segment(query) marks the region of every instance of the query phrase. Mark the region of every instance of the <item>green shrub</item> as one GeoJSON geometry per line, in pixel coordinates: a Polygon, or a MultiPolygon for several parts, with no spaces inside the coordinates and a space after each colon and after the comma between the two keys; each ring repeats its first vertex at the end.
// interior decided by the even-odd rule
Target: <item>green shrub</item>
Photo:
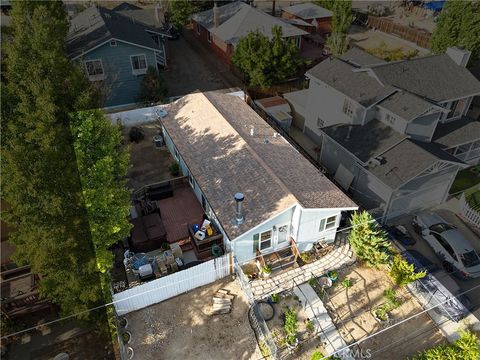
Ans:
{"type": "Polygon", "coordinates": [[[152,66],[149,66],[145,75],[142,80],[138,97],[137,101],[144,104],[156,103],[164,100],[167,95],[167,88],[164,80],[156,68],[152,66]]]}
{"type": "Polygon", "coordinates": [[[467,330],[460,333],[460,338],[451,344],[443,344],[426,350],[420,353],[411,360],[442,360],[446,359],[477,360],[480,358],[480,342],[477,336],[472,331],[467,330]]]}
{"type": "Polygon", "coordinates": [[[314,259],[311,253],[309,252],[305,252],[300,254],[300,257],[305,264],[307,264],[311,263],[314,259]]]}
{"type": "Polygon", "coordinates": [[[410,283],[426,276],[426,271],[419,272],[415,272],[414,264],[409,264],[402,255],[396,254],[393,258],[389,274],[393,280],[396,285],[400,286],[404,286],[410,283]]]}
{"type": "Polygon", "coordinates": [[[262,272],[265,274],[270,274],[272,271],[272,267],[269,265],[264,265],[262,268],[262,272]]]}
{"type": "Polygon", "coordinates": [[[397,298],[395,290],[390,288],[384,291],[384,295],[387,299],[386,305],[388,309],[388,311],[390,311],[400,306],[401,305],[401,301],[397,298]]]}
{"type": "Polygon", "coordinates": [[[279,302],[281,298],[282,297],[278,294],[272,294],[271,297],[272,302],[275,303],[279,302]]]}
{"type": "Polygon", "coordinates": [[[312,321],[311,320],[307,320],[306,323],[306,328],[309,333],[313,333],[315,329],[315,327],[312,321]]]}
{"type": "Polygon", "coordinates": [[[308,284],[313,287],[315,286],[317,282],[316,283],[316,278],[313,277],[308,280],[308,284]]]}
{"type": "Polygon", "coordinates": [[[179,176],[180,172],[180,168],[178,162],[172,162],[169,167],[169,170],[172,176],[179,176]]]}
{"type": "Polygon", "coordinates": [[[297,336],[298,328],[298,321],[296,312],[292,309],[288,309],[285,313],[285,323],[284,328],[286,335],[286,341],[291,345],[295,344],[297,336]]]}
{"type": "Polygon", "coordinates": [[[349,234],[349,241],[358,258],[363,261],[369,266],[378,268],[379,265],[386,264],[389,258],[388,252],[389,244],[386,233],[382,230],[376,221],[367,211],[353,213],[351,221],[352,228],[349,234]]]}

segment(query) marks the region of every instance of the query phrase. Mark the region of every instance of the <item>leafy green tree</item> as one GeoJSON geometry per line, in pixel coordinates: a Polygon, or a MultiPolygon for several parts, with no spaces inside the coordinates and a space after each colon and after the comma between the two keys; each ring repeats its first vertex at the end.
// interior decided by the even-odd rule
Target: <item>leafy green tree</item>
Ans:
{"type": "Polygon", "coordinates": [[[233,64],[246,74],[247,80],[250,85],[266,87],[285,80],[289,77],[294,75],[298,69],[304,62],[300,55],[300,51],[292,40],[282,39],[282,29],[276,25],[272,29],[272,39],[270,40],[258,31],[251,32],[240,40],[236,47],[232,57],[233,64]]]}
{"type": "Polygon", "coordinates": [[[351,223],[352,228],[349,234],[349,241],[358,258],[363,261],[369,266],[376,267],[387,263],[389,257],[388,253],[389,243],[385,232],[381,229],[379,225],[367,211],[363,211],[361,212],[357,212],[352,216],[351,223]]]}
{"type": "Polygon", "coordinates": [[[314,1],[314,3],[324,8],[332,11],[334,6],[335,0],[316,0],[318,1],[314,1]]]}
{"type": "Polygon", "coordinates": [[[169,22],[173,24],[176,29],[180,29],[184,27],[188,23],[190,18],[192,14],[196,12],[197,9],[193,0],[169,0],[166,4],[167,13],[169,22]]]}
{"type": "Polygon", "coordinates": [[[83,311],[103,301],[103,297],[89,229],[87,216],[70,131],[68,114],[79,109],[90,108],[96,105],[90,85],[84,74],[71,63],[63,50],[68,27],[68,22],[61,2],[12,1],[12,38],[6,46],[3,86],[9,100],[8,112],[2,108],[2,154],[1,163],[2,198],[9,204],[9,209],[1,215],[12,227],[9,240],[17,247],[13,258],[19,265],[30,264],[33,272],[42,276],[39,286],[41,294],[61,306],[63,313],[68,314],[83,311]]]}
{"type": "Polygon", "coordinates": [[[140,86],[140,91],[138,97],[138,101],[142,103],[156,103],[164,100],[167,95],[167,88],[164,80],[159,73],[153,66],[149,66],[140,86]]]}
{"type": "Polygon", "coordinates": [[[400,286],[404,286],[412,282],[422,278],[426,276],[426,271],[416,272],[413,264],[409,264],[399,253],[393,257],[390,269],[389,274],[394,281],[396,285],[400,286]]]}
{"type": "Polygon", "coordinates": [[[342,55],[348,48],[348,42],[347,35],[353,20],[352,9],[352,4],[351,0],[337,0],[335,1],[327,1],[325,5],[331,6],[330,10],[333,12],[332,23],[332,32],[327,40],[327,44],[330,48],[333,54],[337,56],[342,55]]]}
{"type": "Polygon", "coordinates": [[[434,53],[444,53],[448,47],[461,45],[472,52],[470,64],[478,61],[480,57],[480,3],[477,1],[458,1],[448,0],[445,3],[435,30],[431,38],[431,48],[434,53]]]}
{"type": "Polygon", "coordinates": [[[478,360],[480,357],[480,342],[477,335],[471,331],[467,330],[460,332],[460,338],[450,344],[442,344],[426,350],[416,356],[411,360],[443,360],[447,359],[470,360],[478,360]]]}

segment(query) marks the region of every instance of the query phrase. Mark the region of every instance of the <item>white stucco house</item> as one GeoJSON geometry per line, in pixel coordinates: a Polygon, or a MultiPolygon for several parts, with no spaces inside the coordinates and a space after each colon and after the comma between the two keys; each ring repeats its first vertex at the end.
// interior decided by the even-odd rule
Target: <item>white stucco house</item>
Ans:
{"type": "Polygon", "coordinates": [[[209,218],[224,235],[225,249],[234,253],[239,262],[254,258],[258,251],[265,253],[275,251],[289,245],[292,238],[301,252],[310,249],[313,243],[322,240],[329,243],[334,240],[342,211],[354,211],[358,206],[261,118],[238,96],[211,92],[190,94],[165,107],[168,115],[161,119],[163,133],[167,147],[179,163],[182,173],[189,178],[189,183],[209,218]],[[240,210],[234,196],[239,192],[244,195],[240,210]]]}
{"type": "Polygon", "coordinates": [[[428,56],[414,59],[387,63],[354,47],[340,58],[331,57],[309,70],[306,75],[309,80],[309,89],[283,95],[289,102],[296,117],[294,124],[321,146],[320,162],[334,176],[337,183],[352,194],[354,199],[378,216],[383,217],[384,221],[444,202],[458,170],[480,162],[480,122],[465,116],[474,96],[480,95],[480,82],[465,68],[471,52],[457,48],[449,48],[445,54],[428,56]]]}

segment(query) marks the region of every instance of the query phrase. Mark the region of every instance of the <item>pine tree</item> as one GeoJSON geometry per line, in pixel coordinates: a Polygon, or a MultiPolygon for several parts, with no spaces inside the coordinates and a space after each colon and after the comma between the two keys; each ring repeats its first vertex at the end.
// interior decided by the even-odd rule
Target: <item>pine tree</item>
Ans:
{"type": "Polygon", "coordinates": [[[388,253],[389,243],[385,232],[381,229],[379,225],[368,212],[364,211],[362,212],[357,212],[352,216],[351,223],[352,228],[349,234],[349,241],[358,258],[363,261],[369,266],[373,267],[377,267],[380,265],[386,264],[389,257],[388,253]]]}
{"type": "Polygon", "coordinates": [[[61,306],[64,315],[78,312],[104,301],[96,264],[73,146],[68,114],[79,109],[95,106],[94,95],[83,73],[70,62],[64,51],[64,43],[68,28],[68,22],[61,2],[16,1],[12,3],[12,39],[6,46],[4,75],[6,84],[2,84],[10,102],[7,112],[2,110],[2,197],[11,208],[2,215],[13,228],[9,240],[17,247],[13,259],[18,265],[30,264],[33,272],[42,276],[39,286],[41,294],[61,306]]]}
{"type": "Polygon", "coordinates": [[[294,75],[298,69],[304,62],[300,55],[300,51],[292,40],[282,39],[282,29],[275,25],[272,29],[272,39],[270,40],[258,31],[251,32],[240,40],[236,47],[232,57],[233,64],[246,74],[249,84],[253,86],[258,86],[267,87],[271,85],[285,80],[289,77],[294,75]]]}
{"type": "Polygon", "coordinates": [[[449,46],[463,46],[472,52],[470,64],[476,62],[480,57],[480,3],[477,1],[455,1],[449,0],[445,3],[435,30],[431,38],[431,49],[436,53],[444,53],[449,46]]]}

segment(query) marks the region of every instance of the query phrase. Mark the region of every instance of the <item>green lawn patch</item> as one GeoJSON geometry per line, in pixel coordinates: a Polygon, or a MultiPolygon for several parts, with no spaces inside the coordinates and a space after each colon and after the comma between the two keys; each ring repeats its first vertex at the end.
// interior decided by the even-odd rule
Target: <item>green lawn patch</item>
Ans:
{"type": "Polygon", "coordinates": [[[478,171],[480,170],[480,166],[476,166],[470,168],[459,171],[450,189],[450,194],[454,194],[463,191],[472,187],[480,183],[480,178],[478,175],[478,171]]]}

